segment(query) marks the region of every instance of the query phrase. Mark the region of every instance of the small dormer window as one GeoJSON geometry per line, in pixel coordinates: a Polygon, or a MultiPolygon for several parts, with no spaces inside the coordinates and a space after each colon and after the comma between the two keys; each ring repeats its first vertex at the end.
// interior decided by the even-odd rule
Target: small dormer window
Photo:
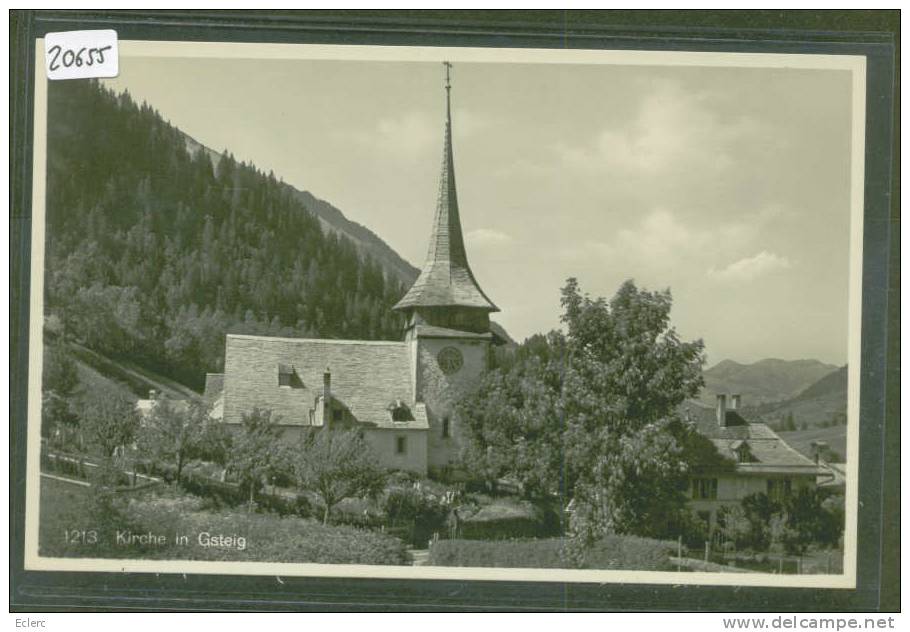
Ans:
{"type": "Polygon", "coordinates": [[[739,463],[751,463],[757,461],[753,454],[749,445],[746,441],[739,441],[734,444],[733,449],[739,463]]]}

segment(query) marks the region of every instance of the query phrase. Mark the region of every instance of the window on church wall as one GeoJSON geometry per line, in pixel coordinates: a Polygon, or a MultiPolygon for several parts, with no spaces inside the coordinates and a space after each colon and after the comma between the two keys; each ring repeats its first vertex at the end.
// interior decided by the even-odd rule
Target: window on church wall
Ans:
{"type": "Polygon", "coordinates": [[[341,422],[344,418],[344,410],[336,408],[332,410],[332,421],[337,422],[341,422]]]}
{"type": "Polygon", "coordinates": [[[407,438],[404,436],[397,436],[395,442],[395,453],[399,455],[404,455],[407,451],[407,438]]]}
{"type": "Polygon", "coordinates": [[[442,438],[450,438],[450,417],[444,417],[442,421],[442,438]]]}
{"type": "Polygon", "coordinates": [[[279,387],[290,388],[292,380],[293,372],[293,368],[287,365],[280,364],[278,368],[278,383],[279,387]]]}

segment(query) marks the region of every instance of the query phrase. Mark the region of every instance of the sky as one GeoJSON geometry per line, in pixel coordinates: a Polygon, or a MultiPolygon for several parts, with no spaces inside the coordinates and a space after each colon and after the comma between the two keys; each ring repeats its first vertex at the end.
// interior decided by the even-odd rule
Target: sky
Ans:
{"type": "MultiPolygon", "coordinates": [[[[846,363],[850,202],[851,76],[844,70],[631,66],[569,64],[457,63],[453,72],[453,139],[459,204],[470,264],[481,287],[503,311],[493,316],[516,339],[559,327],[559,289],[571,275],[593,296],[612,296],[626,278],[647,289],[670,289],[674,299],[671,319],[682,339],[703,338],[710,366],[726,358],[746,363],[766,358],[812,358],[838,365],[846,363]]],[[[153,106],[174,125],[216,151],[225,150],[336,206],[350,219],[370,228],[408,261],[420,268],[427,251],[441,163],[445,106],[442,66],[435,62],[396,62],[151,58],[120,57],[120,76],[107,84],[153,106]]]]}

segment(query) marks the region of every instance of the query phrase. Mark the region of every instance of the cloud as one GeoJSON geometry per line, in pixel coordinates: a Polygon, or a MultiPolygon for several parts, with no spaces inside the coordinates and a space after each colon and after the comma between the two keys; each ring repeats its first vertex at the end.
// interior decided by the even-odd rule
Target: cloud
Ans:
{"type": "Polygon", "coordinates": [[[680,258],[699,252],[713,239],[722,232],[730,232],[719,228],[714,231],[695,228],[680,221],[677,215],[665,209],[656,209],[642,218],[640,222],[631,227],[620,229],[610,239],[603,241],[587,241],[578,246],[574,246],[569,250],[579,257],[617,258],[630,262],[659,262],[672,264],[680,258]]]}
{"type": "Polygon", "coordinates": [[[468,232],[465,237],[467,242],[472,246],[480,247],[489,246],[500,246],[512,242],[513,238],[509,235],[503,232],[494,229],[484,228],[480,228],[468,232]]]}
{"type": "Polygon", "coordinates": [[[381,153],[386,156],[393,155],[411,160],[423,158],[427,152],[437,149],[441,151],[443,136],[443,126],[438,122],[434,122],[425,113],[416,111],[407,111],[394,116],[381,118],[372,127],[355,130],[339,130],[333,134],[344,144],[353,143],[368,151],[381,153]]]}
{"type": "Polygon", "coordinates": [[[662,81],[656,83],[641,101],[633,121],[618,128],[606,128],[595,134],[591,142],[581,146],[561,146],[556,149],[567,164],[599,171],[606,169],[628,171],[643,176],[655,177],[671,173],[688,176],[714,174],[727,170],[736,163],[737,150],[745,143],[768,137],[768,133],[759,122],[746,116],[724,117],[717,112],[721,96],[712,93],[687,91],[680,82],[662,81]]]}
{"type": "Polygon", "coordinates": [[[741,259],[730,264],[721,270],[712,269],[707,273],[711,277],[723,281],[750,281],[762,276],[778,271],[791,268],[792,264],[788,258],[763,250],[754,256],[741,259]]]}

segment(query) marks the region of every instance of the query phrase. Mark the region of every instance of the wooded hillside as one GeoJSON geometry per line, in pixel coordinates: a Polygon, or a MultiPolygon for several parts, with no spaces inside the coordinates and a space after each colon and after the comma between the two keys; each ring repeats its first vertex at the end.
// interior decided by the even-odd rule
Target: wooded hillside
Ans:
{"type": "Polygon", "coordinates": [[[287,185],[226,153],[215,168],[206,151],[188,152],[184,135],[149,106],[136,104],[127,94],[116,95],[95,82],[52,82],[49,88],[47,211],[46,312],[67,336],[107,355],[125,357],[200,389],[206,371],[220,371],[223,363],[224,335],[227,331],[286,336],[398,340],[402,323],[389,309],[405,292],[399,281],[345,238],[324,231],[287,185]]]}

